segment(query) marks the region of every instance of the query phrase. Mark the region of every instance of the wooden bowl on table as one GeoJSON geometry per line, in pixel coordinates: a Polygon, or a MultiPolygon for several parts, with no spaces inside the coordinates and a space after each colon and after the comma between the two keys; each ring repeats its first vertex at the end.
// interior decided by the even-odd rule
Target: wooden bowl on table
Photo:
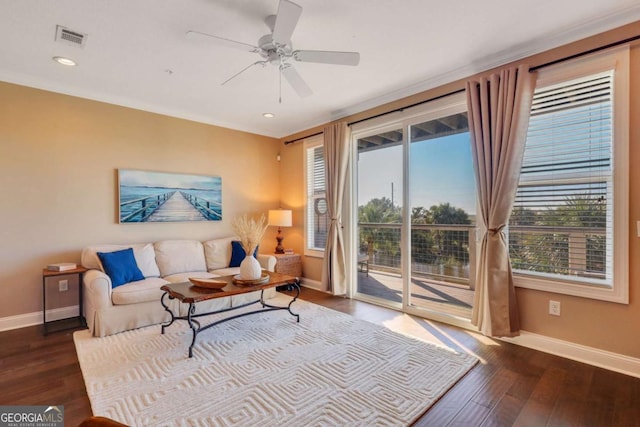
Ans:
{"type": "Polygon", "coordinates": [[[189,278],[189,281],[194,285],[198,287],[206,288],[211,289],[221,289],[229,284],[227,281],[214,278],[189,278]]]}

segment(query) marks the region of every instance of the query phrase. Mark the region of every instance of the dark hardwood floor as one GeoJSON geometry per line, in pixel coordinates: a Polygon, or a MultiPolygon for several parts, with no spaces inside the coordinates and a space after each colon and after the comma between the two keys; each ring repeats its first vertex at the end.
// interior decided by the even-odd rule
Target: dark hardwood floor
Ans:
{"type": "MultiPolygon", "coordinates": [[[[640,426],[640,379],[612,372],[522,347],[494,340],[454,327],[410,316],[365,303],[332,296],[304,288],[301,298],[375,323],[384,324],[393,329],[441,343],[476,355],[481,361],[439,401],[416,422],[415,426],[640,426]]],[[[42,336],[40,326],[0,332],[0,405],[64,405],[66,426],[76,426],[85,418],[92,415],[73,343],[72,331],[60,332],[42,336]]]]}

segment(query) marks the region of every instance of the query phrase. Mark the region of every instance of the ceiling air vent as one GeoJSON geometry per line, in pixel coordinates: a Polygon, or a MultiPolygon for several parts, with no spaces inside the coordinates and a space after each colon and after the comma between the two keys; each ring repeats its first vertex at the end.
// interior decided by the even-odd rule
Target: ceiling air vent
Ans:
{"type": "Polygon", "coordinates": [[[72,45],[77,46],[83,47],[85,43],[87,35],[85,34],[70,30],[70,29],[57,25],[56,28],[56,41],[72,45]]]}

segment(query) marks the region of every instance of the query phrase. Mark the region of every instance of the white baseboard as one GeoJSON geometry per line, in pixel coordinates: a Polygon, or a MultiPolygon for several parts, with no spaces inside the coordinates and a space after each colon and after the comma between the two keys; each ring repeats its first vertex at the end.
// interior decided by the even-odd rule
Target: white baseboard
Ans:
{"type": "Polygon", "coordinates": [[[320,281],[318,281],[302,277],[300,280],[301,280],[302,287],[303,286],[320,291],[322,291],[322,285],[320,281]]]}
{"type": "MultiPolygon", "coordinates": [[[[0,318],[0,331],[4,331],[42,324],[43,322],[43,313],[41,311],[0,318]]],[[[47,311],[47,322],[78,316],[78,307],[76,304],[75,306],[71,306],[48,310],[47,311]]]]}
{"type": "Polygon", "coordinates": [[[553,338],[525,331],[521,331],[521,335],[513,338],[501,338],[501,340],[566,358],[635,377],[640,378],[640,359],[603,350],[553,338]]]}

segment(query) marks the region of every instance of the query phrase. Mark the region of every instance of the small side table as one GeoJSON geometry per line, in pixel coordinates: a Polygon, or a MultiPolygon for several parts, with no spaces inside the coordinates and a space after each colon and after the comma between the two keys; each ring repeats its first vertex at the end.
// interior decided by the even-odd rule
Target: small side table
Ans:
{"type": "MultiPolygon", "coordinates": [[[[275,272],[295,277],[299,279],[302,274],[302,269],[301,254],[270,254],[276,257],[277,261],[275,267],[275,272]]],[[[288,290],[292,290],[292,287],[289,285],[285,285],[281,286],[277,286],[276,290],[281,291],[288,290]]]]}
{"type": "Polygon", "coordinates": [[[273,254],[277,260],[275,267],[275,272],[292,276],[299,278],[302,274],[301,254],[273,254]]]}
{"type": "Polygon", "coordinates": [[[67,318],[70,319],[78,319],[78,324],[71,325],[63,328],[55,329],[56,332],[68,329],[85,326],[83,314],[83,277],[85,272],[89,270],[81,266],[80,266],[74,269],[63,271],[52,271],[45,268],[42,272],[43,307],[43,332],[45,336],[49,333],[48,324],[56,322],[60,320],[67,320],[65,319],[61,319],[54,321],[47,321],[46,316],[47,307],[46,303],[47,299],[47,278],[70,275],[76,275],[78,278],[78,302],[79,312],[77,318],[67,318]]]}

